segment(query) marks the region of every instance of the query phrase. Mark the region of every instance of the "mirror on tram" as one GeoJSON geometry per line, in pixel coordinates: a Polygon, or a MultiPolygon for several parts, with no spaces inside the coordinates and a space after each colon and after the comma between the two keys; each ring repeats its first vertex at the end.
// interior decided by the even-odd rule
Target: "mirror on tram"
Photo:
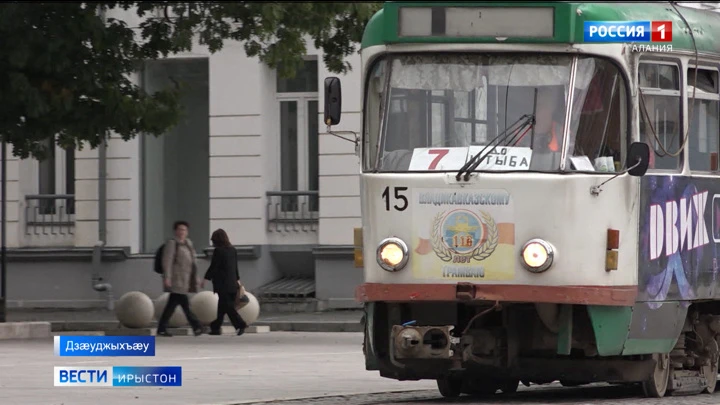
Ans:
{"type": "Polygon", "coordinates": [[[650,150],[649,145],[643,142],[633,142],[630,146],[628,153],[628,157],[626,167],[629,169],[628,172],[631,176],[643,176],[647,171],[649,166],[650,150]]]}
{"type": "Polygon", "coordinates": [[[341,94],[341,83],[339,78],[335,77],[327,77],[324,82],[325,89],[324,100],[324,121],[327,126],[336,125],[340,122],[341,112],[341,103],[342,99],[341,94]]]}

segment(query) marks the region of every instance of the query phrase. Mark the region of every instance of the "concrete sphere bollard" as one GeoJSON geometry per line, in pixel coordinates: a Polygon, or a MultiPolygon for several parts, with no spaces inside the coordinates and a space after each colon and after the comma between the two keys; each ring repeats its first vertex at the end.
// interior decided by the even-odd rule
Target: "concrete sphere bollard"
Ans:
{"type": "Polygon", "coordinates": [[[259,303],[257,299],[254,295],[249,292],[245,292],[249,299],[249,302],[245,306],[238,310],[238,313],[248,326],[254,323],[258,319],[260,311],[260,307],[259,303]]]}
{"type": "Polygon", "coordinates": [[[153,304],[151,299],[144,293],[137,291],[134,291],[123,294],[115,305],[115,313],[118,320],[122,325],[128,328],[140,328],[149,327],[152,321],[153,313],[153,304]]]}
{"type": "MultiPolygon", "coordinates": [[[[167,326],[173,328],[177,328],[182,327],[190,325],[189,324],[181,307],[178,304],[169,320],[167,326]]],[[[169,293],[164,293],[154,301],[154,317],[158,322],[166,306],[169,295],[169,293]]]]}
{"type": "Polygon", "coordinates": [[[217,317],[218,295],[211,291],[203,291],[194,295],[190,301],[190,308],[191,310],[203,325],[207,325],[214,321],[217,317]]]}

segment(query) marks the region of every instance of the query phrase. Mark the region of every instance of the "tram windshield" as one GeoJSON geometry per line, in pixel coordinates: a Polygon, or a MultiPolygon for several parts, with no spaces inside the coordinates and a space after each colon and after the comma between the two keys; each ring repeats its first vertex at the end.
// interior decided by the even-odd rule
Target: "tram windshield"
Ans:
{"type": "Polygon", "coordinates": [[[484,149],[490,153],[476,170],[481,171],[529,171],[558,172],[563,149],[567,149],[565,170],[590,171],[613,171],[621,169],[626,147],[627,113],[624,79],[614,64],[599,58],[579,57],[576,70],[570,135],[566,145],[563,140],[573,55],[549,55],[428,54],[392,56],[375,64],[368,77],[364,140],[365,156],[364,169],[385,172],[429,171],[457,171],[471,157],[484,149]],[[498,147],[484,148],[490,144],[498,147]]]}

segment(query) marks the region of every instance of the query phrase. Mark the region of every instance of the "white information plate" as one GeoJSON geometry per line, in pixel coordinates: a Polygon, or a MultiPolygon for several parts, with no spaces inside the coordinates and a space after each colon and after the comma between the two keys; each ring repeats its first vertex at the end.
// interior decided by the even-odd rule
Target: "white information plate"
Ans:
{"type": "MultiPolygon", "coordinates": [[[[431,148],[416,148],[413,153],[409,169],[411,171],[431,171],[436,170],[440,171],[459,170],[466,162],[470,158],[484,149],[484,146],[473,146],[469,147],[431,148]]],[[[529,170],[532,153],[532,149],[525,147],[497,147],[492,150],[487,149],[485,153],[490,152],[476,170],[502,171],[529,170]]]]}
{"type": "Polygon", "coordinates": [[[453,170],[458,170],[464,165],[468,158],[468,147],[451,147],[449,148],[416,148],[413,153],[409,168],[410,171],[453,170]]]}
{"type": "MultiPolygon", "coordinates": [[[[500,171],[508,171],[529,170],[532,156],[532,149],[528,147],[497,147],[493,149],[476,169],[477,170],[500,171]]],[[[483,150],[484,146],[470,146],[470,156],[473,156],[483,150]]]]}

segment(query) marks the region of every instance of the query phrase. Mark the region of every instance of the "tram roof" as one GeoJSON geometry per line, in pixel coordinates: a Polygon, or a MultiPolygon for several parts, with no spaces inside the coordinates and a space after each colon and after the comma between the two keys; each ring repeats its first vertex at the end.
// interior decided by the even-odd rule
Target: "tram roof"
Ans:
{"type": "MultiPolygon", "coordinates": [[[[684,22],[668,2],[623,2],[585,3],[561,1],[549,2],[491,2],[487,1],[467,2],[385,2],[383,8],[373,16],[366,27],[362,41],[362,48],[377,45],[408,43],[497,43],[584,44],[584,21],[672,21],[672,43],[672,50],[694,51],[692,40],[684,22]],[[481,36],[482,26],[469,19],[469,13],[449,13],[443,8],[480,7],[505,8],[503,16],[511,27],[513,21],[520,21],[516,37],[509,35],[501,41],[493,36],[481,36]],[[406,24],[414,33],[400,36],[400,11],[405,8],[426,8],[427,14],[414,13],[414,17],[408,17],[414,24],[406,24]],[[444,34],[446,18],[456,18],[458,25],[475,33],[452,36],[444,34]],[[553,8],[552,16],[548,13],[544,24],[536,18],[528,20],[530,9],[545,8],[553,8]],[[438,21],[428,8],[436,8],[442,15],[438,21]],[[440,32],[435,35],[418,35],[422,30],[440,32]],[[553,33],[546,36],[543,32],[553,33]]],[[[698,52],[720,54],[720,12],[686,7],[676,5],[693,30],[698,52]]]]}

